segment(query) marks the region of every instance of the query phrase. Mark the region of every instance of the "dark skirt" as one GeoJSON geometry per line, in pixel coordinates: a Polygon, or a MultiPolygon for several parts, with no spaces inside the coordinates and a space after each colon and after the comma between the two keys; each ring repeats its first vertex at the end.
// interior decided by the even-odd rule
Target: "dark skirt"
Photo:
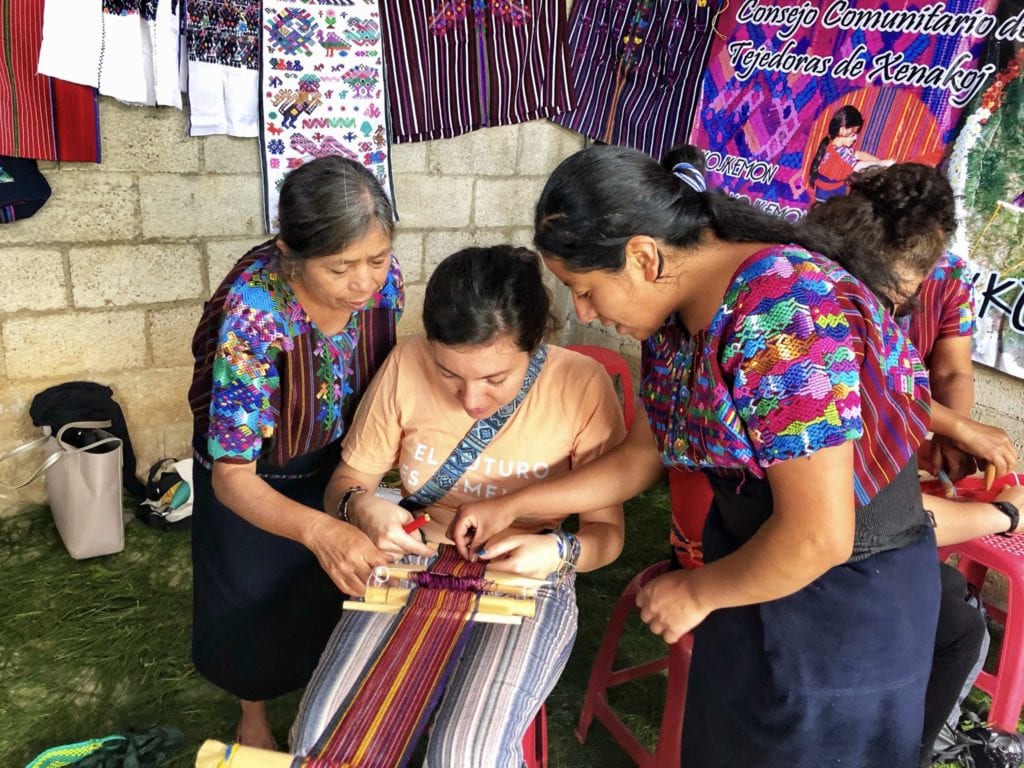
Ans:
{"type": "MultiPolygon", "coordinates": [[[[210,471],[194,461],[194,499],[192,530],[194,602],[192,653],[195,667],[208,681],[244,700],[265,700],[305,686],[341,614],[343,595],[334,585],[311,552],[299,543],[265,532],[242,519],[218,501],[213,493],[210,471]]],[[[330,469],[324,468],[302,479],[263,477],[276,491],[302,504],[321,510],[330,469]]],[[[310,463],[298,461],[281,472],[306,469],[310,463]]]]}
{"type": "MultiPolygon", "coordinates": [[[[683,727],[682,765],[686,768],[824,768],[911,768],[917,765],[922,729],[925,692],[932,660],[939,595],[938,564],[934,534],[928,529],[910,544],[831,569],[809,586],[787,597],[757,605],[714,611],[696,630],[683,727]]],[[[711,508],[702,543],[708,563],[734,551],[739,545],[724,529],[716,506],[711,508]]]]}

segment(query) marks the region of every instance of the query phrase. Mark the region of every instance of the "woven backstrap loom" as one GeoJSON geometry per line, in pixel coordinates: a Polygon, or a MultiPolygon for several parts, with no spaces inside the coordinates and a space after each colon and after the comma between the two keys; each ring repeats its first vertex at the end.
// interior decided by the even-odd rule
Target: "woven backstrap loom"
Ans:
{"type": "Polygon", "coordinates": [[[302,768],[352,768],[372,762],[373,766],[400,766],[406,763],[444,689],[445,681],[458,659],[468,634],[467,627],[479,595],[485,590],[484,563],[464,561],[453,547],[441,545],[437,560],[423,577],[395,628],[375,659],[333,718],[316,746],[315,755],[301,761],[302,768]]]}
{"type": "Polygon", "coordinates": [[[407,764],[461,654],[471,622],[518,624],[522,618],[534,616],[536,590],[549,582],[510,574],[484,575],[484,563],[464,562],[453,547],[440,545],[438,557],[426,572],[418,566],[390,565],[378,586],[369,585],[364,601],[346,600],[345,609],[401,614],[390,635],[381,641],[373,659],[335,713],[309,756],[298,756],[211,741],[205,742],[197,755],[196,768],[396,768],[407,764]],[[391,586],[394,578],[413,587],[391,586]]]}

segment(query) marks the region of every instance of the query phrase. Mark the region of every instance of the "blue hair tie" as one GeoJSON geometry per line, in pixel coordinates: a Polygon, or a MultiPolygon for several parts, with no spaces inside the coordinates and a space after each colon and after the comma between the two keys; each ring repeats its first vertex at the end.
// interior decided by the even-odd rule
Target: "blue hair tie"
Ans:
{"type": "Polygon", "coordinates": [[[698,193],[706,192],[707,188],[705,179],[703,175],[696,167],[689,163],[685,162],[680,162],[673,167],[673,174],[698,193]]]}

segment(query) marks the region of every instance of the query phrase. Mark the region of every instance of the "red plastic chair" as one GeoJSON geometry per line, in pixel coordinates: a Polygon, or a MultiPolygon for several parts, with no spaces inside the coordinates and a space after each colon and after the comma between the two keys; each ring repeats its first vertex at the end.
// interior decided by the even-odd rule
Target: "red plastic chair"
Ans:
{"type": "MultiPolygon", "coordinates": [[[[623,393],[624,422],[628,431],[635,414],[635,400],[631,372],[624,358],[612,350],[592,345],[575,345],[568,348],[592,358],[601,364],[610,376],[619,376],[623,393]]],[[[546,710],[543,705],[525,733],[522,744],[526,768],[547,768],[548,747],[546,710]]]]}
{"type": "Polygon", "coordinates": [[[543,705],[525,732],[522,744],[525,768],[547,768],[548,762],[548,747],[546,709],[543,705]]]}
{"type": "MultiPolygon", "coordinates": [[[[618,599],[593,665],[576,733],[578,740],[583,743],[594,718],[600,721],[630,758],[641,768],[678,768],[680,760],[682,724],[693,639],[692,634],[687,634],[669,648],[667,656],[623,669],[614,669],[615,656],[622,633],[631,614],[636,611],[635,599],[638,592],[648,581],[669,571],[672,563],[666,560],[648,567],[632,579],[618,599]],[[659,673],[668,671],[667,688],[656,749],[653,753],[644,746],[607,702],[607,689],[651,674],[659,673]]],[[[691,544],[700,541],[704,522],[711,502],[711,488],[702,473],[671,469],[669,476],[674,523],[691,544]]],[[[680,560],[686,568],[700,565],[699,548],[680,560]]]]}
{"type": "MultiPolygon", "coordinates": [[[[1024,700],[1024,534],[1008,537],[994,535],[981,537],[964,543],[940,548],[939,555],[944,562],[953,554],[959,555],[958,568],[970,583],[980,591],[989,570],[1001,572],[1008,578],[1007,610],[985,602],[986,611],[1005,627],[997,670],[993,673],[982,671],[974,684],[993,697],[988,720],[1006,731],[1016,731],[1024,700]]],[[[1010,474],[996,481],[991,490],[985,491],[983,478],[970,476],[956,484],[959,498],[986,501],[993,500],[1003,486],[1024,484],[1024,475],[1010,474]]],[[[937,495],[943,495],[943,487],[936,481],[922,482],[922,490],[937,495]]]]}
{"type": "Polygon", "coordinates": [[[630,430],[635,414],[635,397],[631,371],[625,359],[618,353],[603,347],[592,345],[571,345],[566,348],[590,357],[602,365],[610,376],[619,376],[623,397],[623,412],[626,429],[630,430]]]}

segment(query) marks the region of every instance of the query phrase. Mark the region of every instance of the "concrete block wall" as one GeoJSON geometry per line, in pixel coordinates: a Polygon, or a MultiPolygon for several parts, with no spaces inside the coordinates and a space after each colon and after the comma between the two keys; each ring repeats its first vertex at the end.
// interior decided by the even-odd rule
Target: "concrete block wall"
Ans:
{"type": "MultiPolygon", "coordinates": [[[[176,110],[127,107],[105,97],[100,105],[104,163],[100,165],[40,163],[54,191],[50,200],[33,218],[0,227],[0,454],[38,435],[27,414],[34,393],[69,380],[94,380],[111,386],[124,410],[142,469],[161,456],[188,456],[191,427],[185,396],[191,375],[190,338],[205,299],[240,255],[267,237],[263,229],[258,142],[227,137],[188,138],[184,115],[176,110]]],[[[424,282],[443,257],[466,245],[506,242],[530,245],[532,208],[546,177],[559,161],[584,145],[581,138],[550,123],[539,121],[517,126],[487,129],[449,140],[393,147],[393,169],[400,220],[395,243],[408,283],[408,308],[399,331],[402,336],[419,331],[424,282]]],[[[978,366],[976,418],[1006,427],[1024,453],[1024,382],[978,366]]],[[[636,369],[638,345],[595,324],[584,326],[575,320],[566,292],[553,282],[560,342],[604,345],[623,353],[636,369]]],[[[19,492],[0,491],[0,515],[44,498],[41,481],[19,492]]],[[[24,455],[0,465],[0,479],[8,482],[26,475],[39,456],[24,455]]]]}
{"type": "MultiPolygon", "coordinates": [[[[134,108],[103,97],[100,107],[103,164],[40,163],[54,194],[34,217],[0,227],[0,454],[40,434],[27,414],[35,393],[65,381],[90,380],[109,385],[125,412],[141,471],[160,456],[188,456],[192,428],[185,395],[191,379],[190,339],[204,302],[237,258],[264,239],[258,141],[226,137],[188,138],[184,113],[166,108],[134,108]]],[[[523,125],[487,129],[449,140],[394,146],[392,159],[399,221],[395,245],[408,285],[408,309],[399,330],[400,336],[419,332],[424,283],[440,259],[464,245],[504,243],[530,244],[533,205],[548,174],[560,160],[583,146],[581,137],[543,120],[523,125]]],[[[0,491],[0,515],[44,499],[41,481],[19,492],[0,491]]],[[[40,458],[34,453],[0,464],[0,479],[9,482],[25,476],[40,458]]],[[[569,311],[562,291],[558,311],[563,320],[569,311]]]]}

